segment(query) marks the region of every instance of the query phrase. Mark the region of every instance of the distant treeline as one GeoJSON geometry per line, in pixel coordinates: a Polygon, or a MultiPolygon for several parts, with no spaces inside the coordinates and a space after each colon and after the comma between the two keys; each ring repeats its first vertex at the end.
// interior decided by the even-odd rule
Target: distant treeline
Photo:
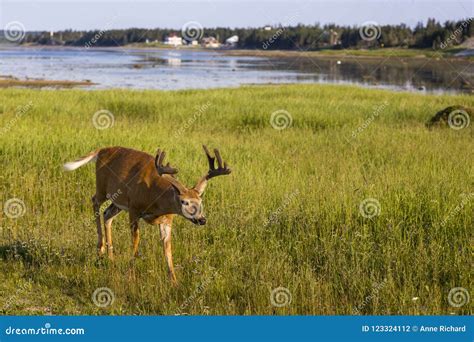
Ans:
{"type": "MultiPolygon", "coordinates": [[[[238,48],[249,49],[296,49],[315,50],[323,48],[401,47],[426,48],[443,48],[458,45],[473,35],[474,30],[472,17],[461,21],[447,21],[443,24],[433,19],[429,19],[426,24],[420,22],[416,27],[412,28],[404,24],[396,25],[371,26],[359,27],[341,26],[333,24],[322,25],[298,25],[290,27],[242,28],[203,28],[202,37],[215,37],[222,43],[228,38],[235,35],[239,36],[238,48]]],[[[80,31],[67,30],[56,32],[51,36],[50,32],[28,32],[22,42],[27,43],[34,43],[50,45],[84,46],[88,47],[99,46],[114,46],[158,41],[162,42],[168,35],[173,34],[181,35],[180,31],[168,29],[149,29],[132,28],[120,30],[108,30],[80,31]]]]}

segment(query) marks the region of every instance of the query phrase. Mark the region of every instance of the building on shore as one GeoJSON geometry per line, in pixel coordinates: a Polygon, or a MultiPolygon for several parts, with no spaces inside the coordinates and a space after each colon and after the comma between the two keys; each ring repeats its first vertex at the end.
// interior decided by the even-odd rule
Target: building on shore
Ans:
{"type": "Polygon", "coordinates": [[[225,42],[226,46],[233,47],[234,47],[238,44],[239,40],[239,36],[238,38],[237,34],[226,39],[225,42]]]}
{"type": "Polygon", "coordinates": [[[207,48],[219,48],[220,46],[220,44],[218,40],[214,37],[206,37],[201,40],[201,46],[207,48]]]}
{"type": "Polygon", "coordinates": [[[183,39],[175,34],[171,34],[171,35],[165,38],[164,44],[169,45],[176,46],[174,47],[183,45],[183,39]]]}

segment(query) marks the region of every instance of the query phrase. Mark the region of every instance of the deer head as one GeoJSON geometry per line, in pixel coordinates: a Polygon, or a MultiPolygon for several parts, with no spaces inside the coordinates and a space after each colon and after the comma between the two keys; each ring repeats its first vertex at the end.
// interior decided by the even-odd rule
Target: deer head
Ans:
{"type": "Polygon", "coordinates": [[[174,176],[178,171],[177,169],[170,166],[169,163],[164,167],[163,162],[166,155],[164,151],[158,150],[155,160],[155,165],[159,175],[165,178],[171,185],[174,189],[176,193],[175,199],[177,208],[177,214],[181,215],[195,224],[203,225],[207,222],[204,214],[201,195],[202,196],[209,180],[212,178],[223,175],[227,175],[231,173],[231,169],[227,165],[222,159],[218,149],[214,149],[215,157],[212,157],[209,151],[205,145],[202,145],[208,160],[209,168],[205,175],[200,178],[194,187],[188,188],[182,185],[174,176]],[[217,169],[215,164],[217,158],[217,169]]]}

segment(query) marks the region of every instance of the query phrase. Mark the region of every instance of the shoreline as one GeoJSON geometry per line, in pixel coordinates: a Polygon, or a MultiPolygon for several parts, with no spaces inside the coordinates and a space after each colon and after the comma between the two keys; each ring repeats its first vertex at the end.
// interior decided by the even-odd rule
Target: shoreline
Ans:
{"type": "Polygon", "coordinates": [[[232,49],[193,47],[183,46],[179,47],[155,46],[148,46],[144,44],[131,44],[123,46],[97,46],[86,48],[83,46],[70,46],[32,45],[18,45],[14,46],[4,45],[0,45],[0,51],[4,48],[16,48],[54,50],[72,49],[75,50],[88,50],[92,51],[97,50],[111,51],[124,50],[163,51],[178,51],[182,50],[186,51],[207,52],[218,53],[229,56],[257,57],[266,58],[282,58],[309,57],[325,59],[332,58],[339,58],[373,60],[377,60],[391,58],[398,58],[420,60],[432,58],[439,60],[470,61],[474,60],[474,53],[473,49],[465,48],[459,48],[447,50],[442,50],[402,48],[357,49],[329,49],[309,51],[289,50],[240,49],[232,49]],[[459,53],[472,51],[472,55],[456,55],[459,53]]]}
{"type": "MultiPolygon", "coordinates": [[[[344,59],[352,59],[377,60],[391,58],[399,58],[406,59],[421,60],[433,58],[437,60],[444,60],[467,61],[474,59],[474,56],[457,56],[448,52],[442,52],[434,50],[404,49],[393,49],[366,50],[353,50],[349,49],[343,50],[329,50],[307,51],[283,50],[261,50],[257,49],[251,50],[242,49],[228,50],[224,50],[223,53],[230,56],[246,56],[270,58],[282,58],[309,57],[325,59],[339,58],[344,59]]],[[[469,49],[459,51],[459,52],[468,50],[469,49]]]]}
{"type": "Polygon", "coordinates": [[[9,76],[0,76],[0,88],[28,88],[32,89],[35,88],[44,88],[67,89],[76,87],[87,86],[91,86],[97,84],[88,80],[81,81],[63,80],[34,79],[31,78],[27,79],[20,79],[15,77],[9,76]]]}
{"type": "MultiPolygon", "coordinates": [[[[192,47],[175,48],[140,47],[133,45],[122,47],[94,47],[89,49],[92,51],[113,54],[128,54],[136,56],[139,60],[124,65],[132,69],[141,69],[147,67],[147,62],[154,61],[160,62],[164,58],[187,58],[191,51],[207,53],[202,55],[223,58],[227,56],[251,56],[263,58],[276,58],[282,61],[291,61],[299,58],[301,65],[310,61],[312,55],[326,65],[332,65],[348,63],[357,64],[362,64],[375,67],[380,63],[388,63],[397,68],[420,67],[429,62],[437,65],[438,69],[450,60],[445,57],[428,57],[417,50],[410,51],[411,56],[406,55],[408,50],[398,49],[372,50],[313,51],[309,52],[273,50],[253,50],[207,49],[192,47]],[[149,51],[155,51],[156,57],[150,57],[149,51]]],[[[390,79],[367,77],[362,71],[357,79],[348,78],[324,82],[299,80],[295,80],[294,83],[353,84],[364,88],[385,89],[397,92],[417,93],[422,92],[440,94],[474,93],[472,82],[466,82],[451,88],[429,83],[425,88],[421,82],[405,85],[399,82],[391,82],[390,79]]],[[[94,89],[102,83],[101,78],[82,79],[83,75],[70,75],[72,79],[58,80],[45,78],[39,74],[31,74],[32,78],[11,74],[0,75],[0,88],[18,87],[33,88],[49,88],[64,89],[78,87],[94,89]]],[[[75,54],[77,50],[82,52],[85,48],[66,46],[21,45],[14,47],[0,46],[0,48],[23,50],[27,54],[34,51],[66,51],[70,54],[75,54]]],[[[459,66],[469,65],[473,59],[459,57],[450,59],[459,66]]],[[[282,82],[254,82],[240,82],[241,87],[254,83],[265,85],[278,85],[282,82]]],[[[121,82],[112,84],[119,87],[105,87],[111,89],[121,89],[121,82]]],[[[200,89],[199,85],[188,89],[200,89]]],[[[309,69],[307,64],[302,72],[309,69]]],[[[131,87],[124,87],[133,89],[133,83],[131,87]]],[[[204,88],[217,88],[213,86],[204,88]]]]}

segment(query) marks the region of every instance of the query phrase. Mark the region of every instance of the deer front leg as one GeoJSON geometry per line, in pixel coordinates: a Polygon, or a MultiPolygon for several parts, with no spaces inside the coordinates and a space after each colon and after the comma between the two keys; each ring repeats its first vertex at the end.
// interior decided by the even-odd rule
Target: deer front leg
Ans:
{"type": "Polygon", "coordinates": [[[161,239],[163,243],[163,247],[164,253],[166,260],[168,266],[169,276],[173,285],[177,284],[174,268],[172,255],[171,236],[172,223],[170,220],[169,222],[161,223],[160,226],[160,231],[161,239]]]}
{"type": "Polygon", "coordinates": [[[137,213],[132,210],[130,210],[129,215],[130,225],[132,240],[133,256],[136,257],[138,256],[138,249],[140,237],[139,236],[139,227],[138,222],[140,218],[138,213],[137,213]]]}
{"type": "Polygon", "coordinates": [[[121,209],[116,206],[113,203],[109,205],[104,212],[104,217],[105,235],[107,250],[109,259],[113,260],[113,253],[112,232],[111,228],[112,226],[112,222],[115,216],[121,212],[121,209]]]}
{"type": "Polygon", "coordinates": [[[98,199],[96,195],[95,194],[92,198],[93,208],[97,229],[98,239],[97,248],[97,252],[99,256],[103,255],[105,252],[105,240],[102,231],[100,215],[100,205],[102,204],[98,199]]]}

